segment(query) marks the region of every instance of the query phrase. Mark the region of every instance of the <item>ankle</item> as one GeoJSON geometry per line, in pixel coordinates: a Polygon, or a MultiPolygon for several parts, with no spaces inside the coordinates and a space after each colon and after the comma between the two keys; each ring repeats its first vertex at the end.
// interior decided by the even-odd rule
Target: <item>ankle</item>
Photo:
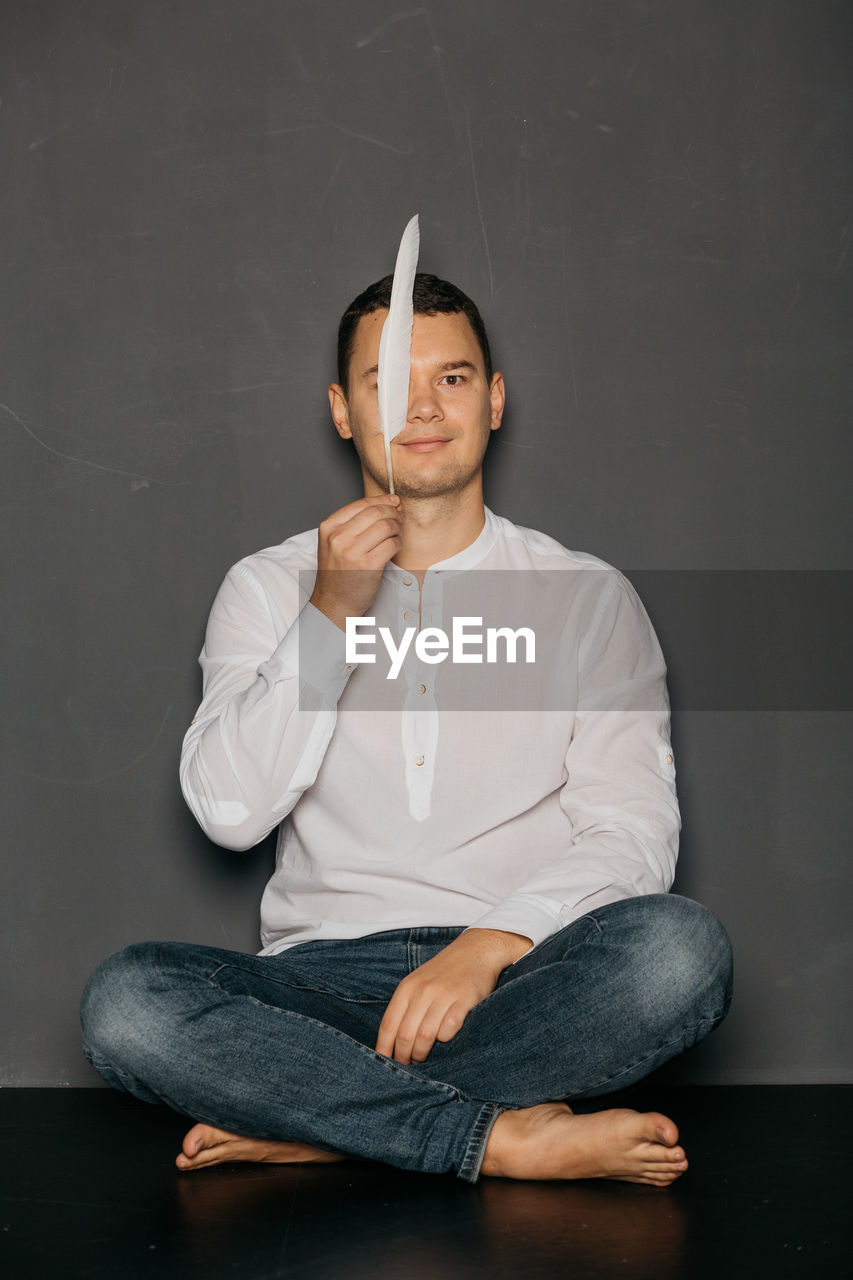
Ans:
{"type": "Polygon", "coordinates": [[[503,1176],[503,1170],[505,1166],[505,1154],[512,1141],[511,1135],[515,1122],[516,1111],[508,1110],[498,1115],[491,1128],[480,1169],[480,1174],[488,1176],[503,1176]]]}

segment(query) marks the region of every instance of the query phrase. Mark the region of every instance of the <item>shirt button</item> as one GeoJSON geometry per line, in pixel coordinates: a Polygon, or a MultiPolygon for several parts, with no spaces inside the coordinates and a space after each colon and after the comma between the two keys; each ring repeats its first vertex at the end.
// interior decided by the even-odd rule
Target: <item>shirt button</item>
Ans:
{"type": "Polygon", "coordinates": [[[415,757],[415,762],[416,766],[422,766],[424,763],[424,757],[422,756],[415,757]]]}
{"type": "Polygon", "coordinates": [[[352,664],[346,664],[345,669],[345,671],[349,672],[352,668],[352,664]]]}
{"type": "Polygon", "coordinates": [[[408,586],[414,585],[413,584],[414,579],[409,576],[403,578],[403,585],[408,586]]]}
{"type": "Polygon", "coordinates": [[[665,757],[665,761],[668,765],[673,763],[673,755],[668,753],[665,757]]]}
{"type": "Polygon", "coordinates": [[[415,687],[418,694],[425,694],[426,690],[426,685],[422,683],[415,687]]]}
{"type": "Polygon", "coordinates": [[[410,610],[405,610],[402,615],[404,620],[409,621],[415,616],[410,610]]]}

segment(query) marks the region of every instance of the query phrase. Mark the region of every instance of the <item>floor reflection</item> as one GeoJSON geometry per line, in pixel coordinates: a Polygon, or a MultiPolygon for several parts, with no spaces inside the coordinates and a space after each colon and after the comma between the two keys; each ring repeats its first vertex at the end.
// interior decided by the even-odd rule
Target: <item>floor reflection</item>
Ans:
{"type": "Polygon", "coordinates": [[[590,1277],[617,1273],[632,1280],[673,1280],[684,1273],[685,1213],[676,1192],[619,1183],[527,1183],[483,1178],[474,1188],[453,1178],[398,1173],[381,1166],[354,1161],[335,1166],[251,1167],[229,1166],[178,1176],[176,1187],[183,1237],[180,1243],[188,1261],[215,1277],[218,1261],[247,1250],[266,1266],[274,1259],[288,1276],[329,1275],[346,1280],[382,1274],[416,1280],[451,1280],[455,1277],[566,1276],[590,1277]]]}

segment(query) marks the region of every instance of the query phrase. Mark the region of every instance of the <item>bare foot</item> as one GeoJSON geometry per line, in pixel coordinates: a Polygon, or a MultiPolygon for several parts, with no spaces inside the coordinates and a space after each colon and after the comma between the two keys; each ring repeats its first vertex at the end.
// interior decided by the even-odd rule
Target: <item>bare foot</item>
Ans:
{"type": "Polygon", "coordinates": [[[608,1178],[662,1187],[670,1185],[688,1167],[683,1149],[677,1145],[678,1132],[674,1123],[662,1114],[613,1109],[586,1115],[575,1115],[566,1104],[554,1102],[499,1114],[492,1129],[481,1169],[481,1174],[522,1179],[571,1179],[608,1178]]]}
{"type": "Polygon", "coordinates": [[[245,1137],[209,1125],[198,1123],[185,1136],[182,1143],[182,1150],[176,1158],[176,1166],[182,1170],[192,1170],[225,1162],[271,1162],[278,1163],[331,1162],[343,1160],[344,1156],[301,1143],[254,1139],[245,1137]]]}

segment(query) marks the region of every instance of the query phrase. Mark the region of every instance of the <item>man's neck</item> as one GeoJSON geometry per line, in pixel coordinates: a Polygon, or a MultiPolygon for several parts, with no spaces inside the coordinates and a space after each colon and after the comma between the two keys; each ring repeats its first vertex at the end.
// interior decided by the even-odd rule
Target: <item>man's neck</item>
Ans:
{"type": "Polygon", "coordinates": [[[472,544],[480,536],[485,524],[485,512],[482,495],[482,490],[478,488],[475,492],[449,494],[436,498],[422,499],[403,496],[401,504],[403,519],[402,547],[392,560],[397,566],[415,573],[421,584],[427,568],[456,554],[472,544]]]}

